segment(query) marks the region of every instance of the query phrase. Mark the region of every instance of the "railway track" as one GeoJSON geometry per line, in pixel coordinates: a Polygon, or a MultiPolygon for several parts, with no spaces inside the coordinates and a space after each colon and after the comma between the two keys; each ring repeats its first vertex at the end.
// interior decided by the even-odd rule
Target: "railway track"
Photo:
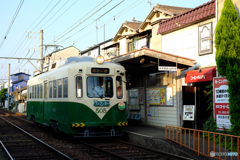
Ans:
{"type": "Polygon", "coordinates": [[[66,160],[71,158],[67,156],[45,143],[28,133],[2,117],[0,117],[0,129],[1,127],[0,134],[0,138],[7,149],[12,158],[16,160],[27,159],[57,159],[66,160]]]}
{"type": "MultiPolygon", "coordinates": [[[[78,139],[65,135],[67,134],[56,133],[51,130],[47,127],[37,125],[25,119],[27,116],[20,116],[15,114],[11,112],[6,113],[10,116],[5,116],[8,120],[15,124],[16,124],[40,139],[45,142],[52,146],[66,155],[67,155],[73,159],[104,159],[102,160],[109,159],[151,159],[172,160],[189,159],[184,157],[183,157],[154,150],[134,145],[134,144],[127,143],[123,141],[119,141],[114,139],[104,138],[97,138],[84,140],[82,139],[78,139]]],[[[1,136],[0,139],[1,141],[1,136]]]]}

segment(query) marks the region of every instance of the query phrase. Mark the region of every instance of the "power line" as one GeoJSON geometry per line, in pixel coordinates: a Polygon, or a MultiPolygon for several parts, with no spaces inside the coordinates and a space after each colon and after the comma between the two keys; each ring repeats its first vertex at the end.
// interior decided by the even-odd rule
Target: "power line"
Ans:
{"type": "Polygon", "coordinates": [[[52,6],[54,7],[43,17],[40,21],[32,30],[33,31],[45,18],[52,12],[55,7],[59,4],[60,0],[54,5],[56,6],[52,6]]]}
{"type": "MultiPolygon", "coordinates": [[[[113,21],[117,18],[121,16],[129,11],[133,8],[145,1],[146,0],[143,0],[138,3],[136,3],[136,2],[140,1],[138,0],[136,1],[123,10],[118,13],[112,18],[110,18],[104,22],[98,27],[99,29],[103,27],[104,25],[105,23],[105,25],[113,21]],[[116,17],[116,15],[118,15],[119,13],[120,15],[116,17]],[[126,11],[123,13],[121,12],[126,11]],[[120,14],[121,13],[123,14],[120,14]],[[112,21],[109,21],[110,20],[112,21]]],[[[83,36],[74,41],[74,44],[77,43],[90,35],[96,30],[94,29],[92,30],[83,36]]]]}
{"type": "MultiPolygon", "coordinates": [[[[22,44],[23,44],[26,39],[25,38],[22,42],[23,37],[24,39],[25,31],[24,33],[20,39],[20,40],[16,46],[13,50],[12,53],[12,57],[15,56],[13,55],[16,54],[17,50],[19,53],[19,48],[23,46],[22,44]],[[13,52],[14,52],[15,49],[15,52],[14,54],[13,52]],[[20,43],[21,41],[21,45],[20,43]],[[17,47],[18,45],[18,49],[17,47]]],[[[53,1],[53,0],[47,5],[47,6],[41,13],[38,17],[38,18],[36,18],[34,22],[29,26],[27,30],[30,28],[32,28],[30,27],[34,24],[45,11],[50,5],[53,1]]],[[[8,59],[6,63],[9,61],[8,59]]]]}
{"type": "MultiPolygon", "coordinates": [[[[66,33],[56,40],[55,41],[55,42],[62,38],[69,33],[75,29],[80,25],[86,21],[91,17],[101,10],[102,9],[109,4],[112,0],[109,0],[111,1],[107,1],[109,2],[107,3],[95,12],[89,16],[76,26],[66,33]]],[[[85,14],[85,16],[86,16],[86,15],[85,14]]]]}
{"type": "Polygon", "coordinates": [[[46,22],[45,23],[45,24],[40,27],[39,30],[42,28],[43,28],[43,26],[47,24],[60,10],[69,2],[69,0],[63,5],[62,6],[57,12],[56,10],[55,14],[46,22]]]}
{"type": "Polygon", "coordinates": [[[9,32],[18,14],[21,8],[23,3],[24,3],[24,0],[20,1],[20,2],[16,11],[10,24],[8,28],[2,41],[0,45],[0,49],[1,48],[5,40],[6,39],[9,32]]]}
{"type": "Polygon", "coordinates": [[[122,3],[124,0],[122,0],[122,1],[113,7],[102,15],[88,25],[76,32],[72,35],[68,37],[60,42],[58,44],[70,38],[83,30],[92,24],[99,19],[104,16],[112,10],[122,3]]]}
{"type": "Polygon", "coordinates": [[[29,27],[27,30],[36,22],[45,11],[50,5],[53,1],[54,0],[52,0],[42,12],[35,20],[29,27]]]}
{"type": "Polygon", "coordinates": [[[56,19],[49,25],[43,30],[47,30],[48,26],[49,27],[55,22],[65,13],[79,0],[77,0],[66,10],[56,19]]]}
{"type": "MultiPolygon", "coordinates": [[[[79,20],[71,26],[58,36],[59,37],[69,30],[69,29],[75,25],[79,22],[86,16],[89,14],[99,6],[106,0],[103,0],[103,1],[91,10],[79,20]]],[[[55,38],[54,40],[48,43],[48,44],[52,44],[50,43],[55,42],[55,38]]]]}

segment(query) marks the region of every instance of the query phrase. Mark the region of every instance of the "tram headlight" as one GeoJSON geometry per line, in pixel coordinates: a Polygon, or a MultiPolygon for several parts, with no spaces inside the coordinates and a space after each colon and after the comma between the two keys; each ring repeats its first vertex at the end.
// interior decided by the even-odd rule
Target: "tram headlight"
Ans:
{"type": "Polygon", "coordinates": [[[104,61],[104,57],[101,55],[100,55],[96,57],[96,61],[98,64],[102,64],[104,61]]]}

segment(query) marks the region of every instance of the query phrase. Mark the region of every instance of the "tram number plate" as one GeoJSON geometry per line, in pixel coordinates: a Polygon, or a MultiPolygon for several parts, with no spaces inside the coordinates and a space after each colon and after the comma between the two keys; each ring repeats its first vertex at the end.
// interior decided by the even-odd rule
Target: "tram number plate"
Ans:
{"type": "Polygon", "coordinates": [[[94,106],[110,106],[110,105],[109,101],[94,101],[94,106]]]}
{"type": "Polygon", "coordinates": [[[96,108],[96,109],[95,113],[99,114],[100,113],[106,113],[106,111],[107,113],[106,108],[96,108]]]}

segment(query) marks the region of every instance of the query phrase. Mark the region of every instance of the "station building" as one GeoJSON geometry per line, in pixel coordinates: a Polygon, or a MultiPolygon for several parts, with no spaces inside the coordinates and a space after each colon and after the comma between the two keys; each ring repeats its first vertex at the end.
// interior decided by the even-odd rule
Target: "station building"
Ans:
{"type": "MultiPolygon", "coordinates": [[[[118,63],[124,66],[126,70],[127,88],[127,110],[128,114],[141,114],[140,122],[147,125],[153,126],[164,127],[167,125],[202,129],[204,122],[210,117],[211,111],[207,111],[208,104],[206,94],[208,90],[206,87],[212,83],[212,78],[217,76],[217,71],[215,59],[214,34],[216,25],[220,16],[224,1],[213,0],[194,8],[187,8],[161,5],[157,4],[149,13],[143,21],[136,20],[133,16],[133,21],[125,21],[111,40],[106,41],[80,52],[80,55],[95,57],[102,54],[107,62],[111,62],[118,63]],[[185,105],[193,105],[194,121],[183,121],[185,115],[184,108],[185,105]]],[[[239,14],[240,2],[236,0],[232,0],[239,14]]]]}
{"type": "Polygon", "coordinates": [[[164,127],[167,125],[188,127],[193,128],[202,129],[202,125],[210,115],[211,111],[206,111],[208,106],[205,95],[208,91],[205,87],[212,83],[212,78],[216,76],[215,50],[214,45],[214,32],[217,21],[215,17],[216,13],[216,2],[213,0],[209,2],[192,9],[179,7],[165,6],[157,4],[150,12],[143,22],[137,21],[134,18],[132,22],[125,21],[120,28],[112,40],[113,44],[103,48],[106,50],[116,46],[118,51],[118,56],[113,56],[106,60],[110,62],[119,63],[125,67],[128,81],[127,88],[128,92],[127,94],[128,114],[141,114],[141,123],[148,125],[164,127]],[[185,114],[183,107],[185,105],[194,105],[194,121],[182,121],[185,114]]]}

